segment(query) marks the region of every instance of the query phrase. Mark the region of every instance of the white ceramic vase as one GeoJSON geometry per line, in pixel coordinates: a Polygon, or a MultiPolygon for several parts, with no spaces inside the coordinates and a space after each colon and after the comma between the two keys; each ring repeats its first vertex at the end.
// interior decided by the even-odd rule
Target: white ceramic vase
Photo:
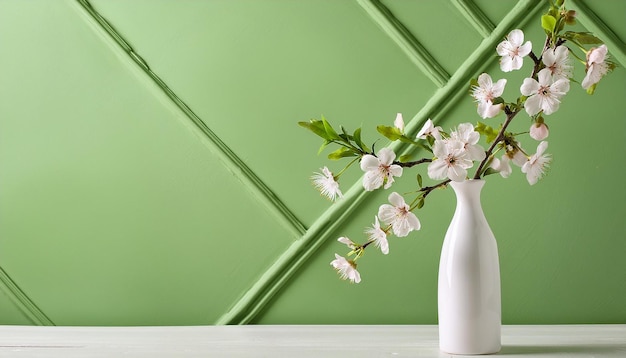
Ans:
{"type": "Polygon", "coordinates": [[[501,345],[501,300],[499,262],[497,243],[484,215],[480,201],[480,194],[485,182],[481,180],[467,180],[463,182],[450,182],[457,198],[457,206],[444,240],[440,260],[438,286],[438,312],[440,349],[444,352],[452,354],[487,354],[499,352],[501,345]]]}

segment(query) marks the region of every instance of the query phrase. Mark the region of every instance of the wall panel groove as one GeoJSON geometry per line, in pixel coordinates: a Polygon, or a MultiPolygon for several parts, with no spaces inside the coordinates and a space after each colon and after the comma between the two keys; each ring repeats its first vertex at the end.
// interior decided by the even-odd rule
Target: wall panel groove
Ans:
{"type": "Polygon", "coordinates": [[[225,166],[241,180],[258,199],[266,205],[278,220],[282,222],[285,227],[290,230],[294,238],[298,237],[305,233],[306,229],[304,225],[295,215],[277,196],[231,148],[197,116],[191,108],[175,93],[171,89],[155,72],[151,70],[147,62],[136,52],[116,29],[86,0],[76,0],[87,12],[119,45],[138,66],[149,76],[201,131],[217,149],[217,153],[225,166]]]}
{"type": "Polygon", "coordinates": [[[0,267],[0,288],[11,300],[26,317],[34,324],[42,326],[55,326],[54,322],[46,316],[44,312],[40,310],[38,306],[30,299],[10,277],[2,267],[0,267]]]}
{"type": "Polygon", "coordinates": [[[494,25],[476,4],[471,0],[452,0],[452,3],[467,20],[476,30],[483,38],[487,37],[491,34],[495,27],[494,25]]]}
{"type": "Polygon", "coordinates": [[[451,76],[445,70],[420,43],[402,23],[396,19],[390,11],[378,0],[357,0],[359,4],[368,14],[401,49],[418,68],[435,84],[439,87],[443,87],[451,76]]]}

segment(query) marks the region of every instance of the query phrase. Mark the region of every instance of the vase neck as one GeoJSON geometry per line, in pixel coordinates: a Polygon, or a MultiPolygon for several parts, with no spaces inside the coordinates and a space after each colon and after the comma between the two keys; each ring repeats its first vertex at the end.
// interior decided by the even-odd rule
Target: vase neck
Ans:
{"type": "Polygon", "coordinates": [[[456,195],[457,199],[457,206],[465,205],[476,206],[480,207],[480,197],[481,191],[486,181],[478,179],[479,180],[466,180],[462,182],[450,182],[450,185],[453,189],[456,195]]]}

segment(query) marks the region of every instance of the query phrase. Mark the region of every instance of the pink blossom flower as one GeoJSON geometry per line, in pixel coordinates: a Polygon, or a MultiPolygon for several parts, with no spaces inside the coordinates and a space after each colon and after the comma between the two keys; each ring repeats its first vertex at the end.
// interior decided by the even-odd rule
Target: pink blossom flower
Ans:
{"type": "Polygon", "coordinates": [[[539,122],[531,124],[530,131],[530,137],[538,141],[541,141],[547,138],[549,134],[549,129],[547,125],[545,123],[541,122],[540,124],[539,122]]]}
{"type": "Polygon", "coordinates": [[[500,65],[502,72],[509,72],[513,70],[517,70],[521,68],[523,64],[523,58],[529,54],[532,48],[530,40],[523,44],[524,40],[524,34],[520,29],[515,29],[510,32],[505,40],[497,45],[496,52],[501,56],[500,65]]]}
{"type": "Polygon", "coordinates": [[[546,67],[545,68],[549,70],[551,74],[554,79],[563,78],[568,79],[572,76],[572,72],[573,68],[569,61],[569,49],[565,46],[559,46],[555,49],[547,49],[542,56],[542,60],[546,67]]]}
{"type": "Polygon", "coordinates": [[[347,237],[341,237],[336,240],[344,244],[353,250],[357,248],[357,244],[355,243],[347,237]]]}
{"type": "Polygon", "coordinates": [[[544,153],[548,146],[548,142],[543,141],[538,145],[536,154],[532,155],[524,165],[522,166],[521,171],[526,174],[527,180],[531,186],[532,185],[536,184],[539,179],[543,176],[549,167],[551,159],[549,154],[544,154],[544,153]]]}
{"type": "Polygon", "coordinates": [[[365,173],[363,180],[363,186],[368,192],[379,188],[384,185],[385,190],[390,187],[394,181],[393,176],[400,177],[403,171],[402,167],[393,163],[396,156],[392,149],[384,148],[377,153],[377,157],[369,154],[364,155],[361,159],[360,167],[365,173]]]}
{"type": "Polygon", "coordinates": [[[421,226],[420,222],[416,216],[410,210],[409,204],[408,206],[401,195],[395,192],[394,192],[389,195],[388,199],[391,205],[387,204],[383,204],[379,208],[378,216],[383,222],[392,226],[392,230],[395,235],[399,237],[404,237],[414,230],[419,230],[421,226]]]}
{"type": "Polygon", "coordinates": [[[404,129],[405,125],[403,119],[403,117],[401,113],[397,113],[396,119],[394,121],[394,126],[399,129],[400,133],[404,133],[404,129]]]}
{"type": "Polygon", "coordinates": [[[588,89],[595,84],[599,82],[602,77],[608,73],[610,69],[610,65],[607,61],[608,57],[607,55],[608,49],[604,44],[597,48],[593,48],[587,53],[586,70],[586,75],[582,82],[582,86],[584,89],[588,89]]]}
{"type": "Polygon", "coordinates": [[[322,195],[333,201],[338,197],[340,198],[343,196],[338,183],[335,179],[333,173],[326,167],[321,168],[322,173],[315,173],[311,178],[316,189],[320,191],[322,195]]]}
{"type": "Polygon", "coordinates": [[[504,178],[508,178],[512,172],[512,169],[510,163],[511,160],[507,154],[503,155],[501,159],[495,158],[494,157],[492,161],[490,167],[499,172],[500,175],[504,178]]]}
{"type": "Polygon", "coordinates": [[[331,261],[330,265],[337,271],[341,279],[345,280],[349,280],[353,283],[359,283],[361,280],[360,274],[356,269],[356,263],[351,260],[347,260],[346,258],[339,255],[335,253],[335,260],[331,261]]]}
{"type": "Polygon", "coordinates": [[[430,136],[440,141],[441,137],[440,131],[443,129],[439,126],[435,127],[431,119],[428,119],[418,133],[416,137],[418,139],[428,139],[426,138],[430,136]]]}
{"type": "Polygon", "coordinates": [[[373,225],[365,230],[365,232],[368,236],[370,240],[372,240],[375,246],[381,249],[382,254],[389,254],[389,244],[387,238],[387,233],[381,228],[379,220],[377,216],[375,216],[375,221],[373,225]]]}
{"type": "Polygon", "coordinates": [[[450,138],[462,142],[464,146],[464,150],[468,153],[469,159],[473,160],[482,161],[485,157],[485,151],[483,147],[477,144],[480,138],[480,134],[474,130],[474,126],[470,123],[463,123],[458,125],[457,130],[450,133],[450,138]]]}
{"type": "Polygon", "coordinates": [[[495,117],[502,110],[502,104],[493,104],[494,99],[501,96],[507,81],[506,79],[500,79],[494,84],[490,76],[483,72],[478,78],[478,86],[474,86],[472,90],[472,95],[478,103],[477,113],[484,119],[495,117]]]}
{"type": "Polygon", "coordinates": [[[435,141],[433,148],[433,153],[436,159],[429,163],[427,171],[430,178],[436,180],[448,178],[454,181],[464,181],[467,175],[467,169],[472,167],[473,163],[465,149],[465,143],[454,139],[448,139],[435,141]]]}
{"type": "Polygon", "coordinates": [[[524,105],[526,111],[531,117],[537,114],[541,111],[547,115],[554,113],[559,108],[560,100],[569,90],[569,80],[562,78],[552,81],[551,72],[547,69],[542,69],[538,74],[538,81],[532,78],[525,78],[523,83],[520,88],[521,93],[528,97],[524,105]]]}

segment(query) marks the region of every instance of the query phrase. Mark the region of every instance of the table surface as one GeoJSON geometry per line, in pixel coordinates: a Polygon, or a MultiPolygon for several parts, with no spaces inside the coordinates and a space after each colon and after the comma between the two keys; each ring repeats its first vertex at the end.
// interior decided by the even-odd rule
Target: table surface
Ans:
{"type": "MultiPolygon", "coordinates": [[[[452,356],[439,351],[437,326],[401,325],[332,325],[249,325],[245,326],[120,327],[48,327],[26,326],[0,326],[0,357],[61,357],[65,358],[82,357],[148,357],[152,358],[205,357],[336,357],[448,357],[452,356]]],[[[502,349],[498,356],[531,357],[626,357],[626,325],[560,325],[556,326],[521,325],[502,327],[502,349]]]]}

